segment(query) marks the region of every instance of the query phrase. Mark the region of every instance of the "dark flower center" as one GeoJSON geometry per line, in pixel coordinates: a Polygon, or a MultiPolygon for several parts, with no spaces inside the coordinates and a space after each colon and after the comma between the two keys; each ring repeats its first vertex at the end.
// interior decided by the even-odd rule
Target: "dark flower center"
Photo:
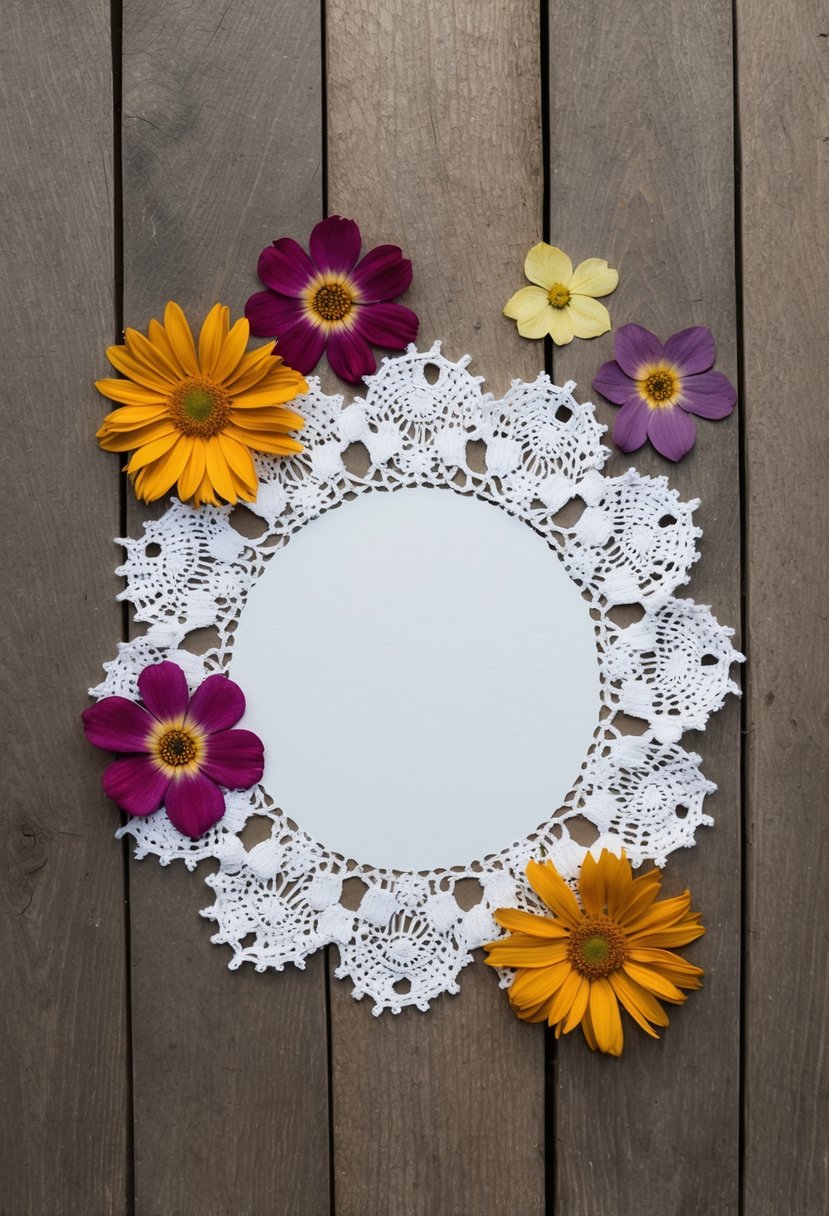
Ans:
{"type": "Polygon", "coordinates": [[[662,368],[657,370],[647,377],[644,382],[644,392],[652,407],[658,406],[674,396],[676,389],[676,381],[672,372],[667,369],[662,368]]]}
{"type": "Polygon", "coordinates": [[[343,319],[350,311],[353,305],[353,299],[349,292],[339,283],[325,284],[318,289],[313,298],[312,306],[319,316],[327,321],[338,321],[343,319]]]}
{"type": "Polygon", "coordinates": [[[162,762],[171,767],[180,767],[191,763],[198,756],[198,746],[193,737],[184,730],[175,728],[167,731],[159,738],[157,745],[157,753],[162,762]]]}
{"type": "Polygon", "coordinates": [[[221,431],[229,419],[231,404],[230,396],[220,387],[207,380],[197,379],[186,379],[178,384],[169,400],[169,416],[177,428],[185,435],[206,438],[221,431]]]}
{"type": "Polygon", "coordinates": [[[555,283],[548,289],[548,300],[552,307],[556,309],[561,309],[565,307],[569,304],[571,297],[569,289],[560,283],[555,283]]]}
{"type": "Polygon", "coordinates": [[[621,966],[627,955],[627,944],[624,932],[614,921],[603,915],[588,916],[571,932],[568,950],[568,958],[572,966],[582,975],[591,980],[602,978],[621,966]]]}

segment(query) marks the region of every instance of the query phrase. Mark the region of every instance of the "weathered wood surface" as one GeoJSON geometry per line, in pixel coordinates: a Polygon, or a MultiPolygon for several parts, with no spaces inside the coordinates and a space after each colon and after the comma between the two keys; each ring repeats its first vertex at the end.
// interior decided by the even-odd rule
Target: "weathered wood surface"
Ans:
{"type": "MultiPolygon", "coordinates": [[[[633,13],[629,4],[588,0],[578,6],[556,1],[550,7],[550,240],[580,258],[604,256],[620,271],[620,286],[607,301],[614,326],[635,320],[663,337],[693,324],[710,325],[717,342],[717,367],[737,381],[735,291],[731,8],[726,0],[680,6],[647,0],[633,13]]],[[[630,1030],[621,1069],[595,1057],[578,1041],[559,1045],[556,1068],[556,1185],[559,1210],[569,1216],[617,1216],[696,1212],[736,1214],[739,1195],[740,841],[740,709],[732,698],[702,736],[686,736],[682,746],[703,756],[702,771],[720,787],[706,802],[717,826],[699,831],[697,849],[672,858],[665,877],[668,894],[691,887],[709,934],[686,953],[706,969],[705,990],[675,1014],[659,1045],[630,1030]]],[[[683,499],[701,498],[695,521],[704,529],[700,558],[683,593],[712,606],[720,621],[740,626],[740,526],[738,417],[717,423],[698,420],[696,449],[675,467],[648,446],[631,456],[615,450],[605,469],[615,475],[632,466],[653,476],[666,474],[683,499]]],[[[582,396],[591,396],[591,377],[613,351],[612,334],[554,351],[555,380],[576,379],[582,396]]],[[[597,415],[610,427],[618,410],[597,398],[597,415]]]]}
{"type": "MultiPolygon", "coordinates": [[[[272,238],[290,232],[301,238],[322,215],[320,5],[309,2],[258,3],[242,8],[214,0],[198,5],[132,0],[124,6],[123,59],[124,315],[141,328],[173,297],[195,319],[219,299],[240,316],[247,296],[258,287],[256,264],[259,252],[272,238]]],[[[130,915],[132,934],[136,1216],[308,1214],[328,1211],[328,1103],[324,959],[316,956],[305,970],[259,976],[249,967],[231,975],[218,948],[208,945],[214,926],[198,919],[198,911],[213,902],[201,871],[190,876],[178,865],[166,872],[151,860],[131,870],[130,915]]],[[[130,497],[129,532],[136,536],[148,512],[130,497]]]]}
{"type": "Polygon", "coordinates": [[[129,1131],[122,861],[111,835],[118,821],[98,786],[103,757],[84,742],[78,714],[120,629],[111,539],[118,527],[119,491],[116,465],[90,456],[99,401],[91,382],[113,333],[111,101],[108,15],[100,4],[80,2],[72,7],[16,6],[4,15],[0,65],[0,185],[2,272],[0,279],[0,326],[4,335],[2,475],[3,579],[0,677],[3,749],[0,1053],[0,1211],[6,1216],[123,1212],[129,1184],[126,1149],[129,1131]]]}
{"type": "MultiPolygon", "coordinates": [[[[606,256],[622,275],[609,304],[615,326],[633,319],[664,335],[695,322],[713,326],[720,367],[734,377],[744,362],[744,481],[740,476],[739,422],[699,423],[696,452],[676,468],[646,450],[608,465],[667,475],[685,498],[700,497],[704,542],[688,593],[737,627],[743,587],[748,626],[747,727],[741,751],[740,707],[732,701],[701,737],[686,740],[720,790],[708,804],[718,823],[668,868],[669,890],[691,885],[710,932],[691,952],[707,969],[706,988],[679,1012],[658,1046],[631,1031],[621,1062],[591,1056],[576,1035],[554,1050],[540,1029],[517,1023],[483,967],[462,972],[460,997],[440,999],[430,1013],[376,1018],[315,957],[305,973],[228,973],[198,912],[211,898],[196,874],[129,862],[126,935],[122,860],[109,832],[116,819],[97,788],[102,761],[81,739],[76,714],[121,631],[111,537],[120,531],[118,461],[98,452],[90,436],[104,408],[92,389],[117,314],[108,11],[85,0],[64,8],[41,2],[13,8],[3,47],[0,86],[11,118],[0,126],[4,323],[11,340],[5,381],[3,699],[6,769],[0,1137],[0,1216],[188,1216],[192,1213],[293,1216],[617,1216],[739,1211],[748,1216],[815,1216],[826,1208],[825,922],[826,740],[825,407],[827,237],[825,168],[829,16],[824,3],[736,0],[736,49],[726,1],[549,4],[546,46],[534,1],[404,5],[401,0],[327,0],[267,2],[123,0],[123,315],[139,328],[172,297],[197,316],[219,298],[241,311],[262,245],[283,233],[302,239],[325,211],[356,215],[368,242],[399,241],[416,263],[409,303],[421,314],[421,343],[440,337],[450,358],[466,353],[496,393],[544,364],[542,345],[522,341],[499,308],[521,281],[523,253],[545,233],[574,257],[606,256]],[[547,127],[547,217],[541,120],[547,127]],[[733,144],[737,89],[741,138],[733,144]]],[[[613,344],[609,336],[554,352],[555,379],[576,379],[581,397],[613,344]]],[[[135,535],[149,512],[129,502],[128,530],[135,535]]]]}
{"type": "Polygon", "coordinates": [[[745,1053],[746,1126],[745,1159],[746,1213],[824,1213],[829,1193],[827,1018],[829,975],[827,968],[827,756],[829,733],[829,625],[827,621],[826,538],[829,530],[826,458],[829,442],[827,407],[829,328],[826,299],[829,288],[829,118],[826,101],[829,82],[829,8],[810,0],[794,14],[784,1],[737,0],[742,168],[747,497],[749,682],[747,777],[747,917],[745,1053]]]}

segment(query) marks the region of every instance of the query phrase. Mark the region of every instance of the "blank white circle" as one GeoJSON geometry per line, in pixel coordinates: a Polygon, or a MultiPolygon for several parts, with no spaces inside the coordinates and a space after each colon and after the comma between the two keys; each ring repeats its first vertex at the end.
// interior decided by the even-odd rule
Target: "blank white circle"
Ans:
{"type": "Polygon", "coordinates": [[[325,848],[367,865],[411,872],[466,865],[527,836],[557,810],[579,771],[597,726],[600,708],[598,653],[589,610],[556,554],[530,527],[495,506],[443,489],[406,489],[391,493],[369,492],[310,523],[272,556],[244,606],[236,631],[230,674],[243,688],[248,706],[242,725],[258,733],[265,745],[264,787],[285,814],[325,848]]]}

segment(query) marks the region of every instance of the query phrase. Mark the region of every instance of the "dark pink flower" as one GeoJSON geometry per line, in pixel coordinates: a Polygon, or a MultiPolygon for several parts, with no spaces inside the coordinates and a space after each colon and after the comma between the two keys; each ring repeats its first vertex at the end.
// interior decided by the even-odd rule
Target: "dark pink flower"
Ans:
{"type": "Polygon", "coordinates": [[[380,245],[360,259],[361,233],[355,221],[333,216],[315,225],[309,240],[310,257],[293,238],[281,238],[261,252],[257,271],[267,290],[251,295],[244,309],[254,335],[278,339],[278,353],[290,367],[304,373],[312,371],[326,349],[332,370],[347,382],[356,383],[376,370],[376,361],[370,345],[400,351],[416,338],[419,321],[414,311],[390,301],[405,292],[412,280],[412,265],[396,245],[380,245]]]}
{"type": "Polygon", "coordinates": [[[244,790],[261,780],[263,769],[263,744],[250,730],[230,729],[242,718],[246,704],[240,686],[221,674],[206,678],[190,698],[183,670],[168,660],[144,669],[137,680],[144,706],[121,696],[106,697],[82,713],[85,735],[96,747],[129,754],[111,763],[101,781],[106,794],[131,816],[149,816],[164,805],[168,816],[178,831],[196,839],[224,816],[225,804],[221,787],[244,790]]]}
{"type": "Polygon", "coordinates": [[[663,345],[652,332],[636,324],[625,324],[616,331],[614,352],[617,359],[604,363],[593,381],[593,387],[610,401],[621,406],[613,427],[613,438],[620,449],[628,453],[639,448],[649,439],[658,452],[672,461],[681,460],[694,446],[696,430],[692,415],[712,420],[721,419],[732,413],[737,397],[735,388],[723,373],[711,371],[716,355],[714,339],[709,328],[700,325],[676,333],[663,345]]]}

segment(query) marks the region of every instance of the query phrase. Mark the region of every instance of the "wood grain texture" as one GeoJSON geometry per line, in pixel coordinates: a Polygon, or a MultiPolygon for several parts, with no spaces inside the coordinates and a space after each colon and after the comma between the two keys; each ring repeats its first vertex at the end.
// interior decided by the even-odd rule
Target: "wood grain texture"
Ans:
{"type": "Polygon", "coordinates": [[[5,12],[0,64],[3,122],[0,126],[0,257],[0,324],[6,337],[3,382],[4,434],[0,458],[3,531],[2,662],[0,666],[4,793],[3,802],[0,1041],[0,1211],[5,1216],[114,1216],[127,1210],[127,1095],[123,883],[122,854],[112,837],[118,819],[98,786],[103,759],[83,738],[79,716],[120,633],[112,539],[118,525],[118,487],[112,463],[93,441],[101,403],[92,385],[113,329],[111,101],[108,8],[84,1],[69,8],[37,3],[5,12]]]}
{"type": "MultiPolygon", "coordinates": [[[[215,0],[195,6],[184,0],[127,0],[124,7],[124,128],[125,319],[141,329],[174,297],[197,324],[217,299],[241,315],[247,296],[259,287],[255,265],[261,248],[282,234],[304,235],[321,215],[321,47],[318,3],[260,0],[240,7],[215,0]]],[[[211,925],[198,919],[198,910],[212,903],[211,891],[180,865],[164,871],[151,859],[131,867],[135,1076],[136,1209],[138,1216],[225,1216],[229,1211],[240,1216],[321,1216],[328,1211],[328,1129],[324,960],[315,959],[304,974],[291,969],[278,976],[226,971],[227,953],[209,944],[211,925]]],[[[130,501],[130,534],[137,534],[148,509],[130,501]]]]}
{"type": "MultiPolygon", "coordinates": [[[[420,348],[439,338],[448,357],[473,354],[472,372],[486,376],[488,388],[502,392],[515,377],[533,378],[543,365],[543,350],[524,343],[501,314],[502,305],[519,283],[524,252],[542,233],[542,179],[538,10],[529,0],[420,6],[385,0],[330,0],[327,10],[329,211],[357,218],[368,246],[383,241],[400,243],[414,262],[414,283],[404,299],[421,317],[420,348]]],[[[516,1023],[493,978],[479,963],[461,973],[459,997],[440,997],[426,1016],[414,1010],[374,1020],[366,1003],[354,1005],[348,986],[332,978],[332,1064],[336,1205],[337,1216],[452,1216],[543,1213],[543,1035],[516,1023]]]]}
{"type": "Polygon", "coordinates": [[[328,168],[329,211],[358,218],[367,247],[382,242],[399,243],[414,262],[414,281],[404,300],[421,318],[418,347],[427,347],[438,337],[449,359],[473,353],[472,372],[484,376],[493,392],[503,392],[514,377],[534,377],[543,365],[543,351],[529,348],[500,313],[507,298],[520,284],[524,252],[542,234],[542,187],[538,6],[528,0],[459,0],[451,5],[406,3],[401,0],[330,0],[327,10],[328,168]]]}
{"type": "Polygon", "coordinates": [[[829,518],[825,458],[829,437],[825,396],[829,372],[829,319],[825,305],[829,282],[829,7],[809,0],[794,13],[784,1],[738,0],[737,17],[742,159],[746,444],[748,500],[749,739],[746,1053],[745,1212],[791,1216],[825,1211],[829,1189],[829,1144],[824,1126],[829,1097],[826,1015],[829,993],[826,945],[829,904],[825,874],[827,859],[827,772],[829,768],[829,645],[826,546],[829,518]],[[775,285],[791,285],[781,295],[775,285]]]}
{"type": "MultiPolygon", "coordinates": [[[[736,382],[731,33],[731,5],[719,0],[684,6],[649,0],[633,9],[621,0],[589,0],[578,7],[556,0],[550,6],[550,239],[574,258],[605,257],[620,272],[620,286],[606,301],[615,327],[634,320],[664,337],[693,324],[710,325],[718,342],[717,366],[736,382]]],[[[706,804],[717,826],[699,831],[697,849],[672,857],[665,876],[667,894],[690,886],[709,932],[687,955],[706,969],[705,988],[676,1013],[660,1044],[653,1044],[628,1021],[625,1054],[619,1062],[591,1055],[582,1042],[565,1040],[557,1048],[557,1193],[560,1216],[611,1216],[737,1212],[738,1195],[740,892],[740,708],[733,698],[702,735],[684,737],[683,747],[703,754],[702,771],[720,787],[706,804]]],[[[676,467],[648,447],[628,456],[616,451],[605,470],[616,475],[631,466],[650,475],[666,474],[683,499],[701,498],[695,520],[704,530],[700,559],[683,594],[711,606],[723,624],[740,625],[740,514],[737,414],[722,423],[698,422],[696,449],[676,467]]],[[[554,351],[555,380],[576,379],[578,397],[597,399],[597,416],[610,426],[617,410],[591,392],[592,377],[614,348],[610,334],[554,351]]]]}

